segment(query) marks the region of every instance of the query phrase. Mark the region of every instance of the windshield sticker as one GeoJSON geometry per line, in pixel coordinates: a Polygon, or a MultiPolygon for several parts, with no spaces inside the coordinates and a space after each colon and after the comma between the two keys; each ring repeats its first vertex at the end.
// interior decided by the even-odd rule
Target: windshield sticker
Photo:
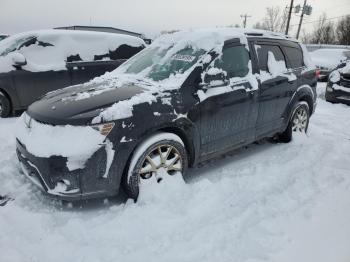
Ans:
{"type": "Polygon", "coordinates": [[[171,59],[174,60],[182,61],[186,62],[190,62],[194,61],[196,57],[194,56],[188,55],[184,55],[177,54],[173,55],[171,59]]]}

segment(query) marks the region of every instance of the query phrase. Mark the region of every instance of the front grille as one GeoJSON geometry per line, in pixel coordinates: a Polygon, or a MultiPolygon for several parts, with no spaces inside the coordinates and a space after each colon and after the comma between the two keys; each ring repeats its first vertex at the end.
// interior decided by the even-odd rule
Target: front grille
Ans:
{"type": "Polygon", "coordinates": [[[350,81],[350,74],[342,74],[342,78],[346,81],[350,81]]]}
{"type": "Polygon", "coordinates": [[[349,80],[345,79],[342,77],[341,78],[339,85],[345,87],[350,88],[350,78],[349,80]]]}

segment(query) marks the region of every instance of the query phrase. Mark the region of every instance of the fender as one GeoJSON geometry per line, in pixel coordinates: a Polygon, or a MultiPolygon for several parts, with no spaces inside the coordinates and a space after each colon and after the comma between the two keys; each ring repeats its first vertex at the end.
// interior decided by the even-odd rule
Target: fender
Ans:
{"type": "Polygon", "coordinates": [[[289,102],[283,115],[285,120],[285,124],[288,124],[290,118],[293,112],[293,109],[296,103],[300,101],[304,101],[308,103],[310,110],[310,115],[313,113],[316,105],[316,91],[314,91],[312,87],[308,85],[303,85],[299,87],[298,87],[296,91],[294,93],[289,102]]]}
{"type": "Polygon", "coordinates": [[[200,147],[200,137],[198,128],[191,120],[186,117],[180,117],[169,123],[169,122],[155,126],[147,130],[147,131],[140,135],[134,146],[132,151],[145,139],[151,135],[157,132],[162,131],[173,133],[179,136],[183,141],[188,152],[189,156],[189,165],[192,166],[196,164],[198,160],[199,153],[200,147]]]}

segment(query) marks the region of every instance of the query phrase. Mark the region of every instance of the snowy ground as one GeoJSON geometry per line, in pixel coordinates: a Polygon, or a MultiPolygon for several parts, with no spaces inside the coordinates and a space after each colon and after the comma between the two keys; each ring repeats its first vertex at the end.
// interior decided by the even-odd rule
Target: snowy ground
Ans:
{"type": "Polygon", "coordinates": [[[207,163],[201,167],[191,170],[186,183],[178,179],[161,184],[142,195],[138,203],[120,201],[116,199],[103,203],[99,201],[82,207],[68,207],[47,199],[19,173],[15,152],[14,132],[16,119],[0,119],[0,194],[7,194],[16,199],[0,208],[0,262],[93,261],[202,261],[224,261],[319,262],[350,262],[350,106],[326,103],[323,99],[324,84],[320,84],[317,111],[311,120],[308,136],[297,136],[291,144],[274,144],[266,142],[237,151],[223,158],[207,163]]]}

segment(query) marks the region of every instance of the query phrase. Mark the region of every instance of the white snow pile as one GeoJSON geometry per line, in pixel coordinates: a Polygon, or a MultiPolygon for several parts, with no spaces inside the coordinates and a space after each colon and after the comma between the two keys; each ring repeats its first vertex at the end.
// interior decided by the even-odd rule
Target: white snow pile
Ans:
{"type": "Polygon", "coordinates": [[[336,82],[340,81],[340,74],[339,70],[336,70],[332,72],[331,73],[329,76],[329,81],[333,83],[338,83],[336,82]]]}
{"type": "Polygon", "coordinates": [[[151,104],[156,101],[156,97],[151,93],[153,92],[145,92],[140,94],[136,95],[129,99],[120,101],[114,104],[103,111],[96,117],[92,120],[93,125],[94,124],[100,123],[103,121],[109,121],[128,118],[132,116],[133,106],[139,104],[147,102],[151,104]]]}
{"type": "MultiPolygon", "coordinates": [[[[135,47],[145,46],[144,41],[139,38],[126,35],[98,32],[93,32],[69,30],[41,30],[22,33],[11,36],[0,42],[0,67],[0,72],[8,72],[14,70],[12,57],[13,51],[5,55],[1,55],[4,52],[22,39],[36,38],[37,42],[31,45],[22,47],[18,50],[26,59],[27,64],[21,67],[25,70],[33,72],[48,71],[52,70],[57,71],[62,70],[66,70],[66,63],[67,57],[72,56],[79,55],[82,61],[94,61],[94,55],[103,55],[115,50],[123,44],[135,47]],[[40,46],[39,42],[47,43],[52,45],[46,46],[40,46]]],[[[110,58],[104,58],[104,60],[109,59],[110,58]]]]}
{"type": "Polygon", "coordinates": [[[270,50],[268,53],[268,63],[267,61],[269,71],[272,75],[273,78],[276,77],[281,74],[286,72],[287,70],[285,63],[285,61],[277,61],[274,56],[274,55],[270,50]]]}
{"type": "Polygon", "coordinates": [[[26,149],[32,154],[38,157],[47,158],[53,156],[58,156],[67,157],[67,167],[72,171],[80,168],[84,168],[86,161],[104,144],[105,136],[101,135],[98,131],[90,127],[72,126],[68,125],[62,126],[53,126],[40,123],[31,118],[30,123],[31,129],[27,128],[26,123],[29,123],[28,115],[24,112],[17,122],[16,132],[16,136],[19,141],[26,146],[26,149]]]}
{"type": "MultiPolygon", "coordinates": [[[[340,81],[341,74],[350,74],[350,61],[348,61],[345,66],[345,67],[335,70],[329,75],[329,79],[331,81],[329,82],[336,83],[340,81]]],[[[336,86],[337,88],[337,85],[333,85],[336,86]]]]}
{"type": "Polygon", "coordinates": [[[348,61],[345,66],[345,67],[339,69],[339,72],[343,74],[350,74],[350,61],[348,61]]]}
{"type": "Polygon", "coordinates": [[[326,69],[331,70],[335,68],[339,64],[343,61],[344,61],[350,58],[349,50],[347,49],[328,49],[324,48],[326,49],[318,49],[312,52],[310,52],[310,55],[312,59],[316,66],[325,68],[326,69]]]}
{"type": "MultiPolygon", "coordinates": [[[[338,262],[350,261],[350,168],[348,164],[350,157],[350,106],[328,103],[318,97],[318,107],[311,119],[308,135],[296,136],[290,144],[263,143],[233,152],[225,157],[207,163],[199,168],[190,169],[185,184],[179,176],[169,177],[164,183],[147,185],[136,204],[131,201],[120,203],[118,199],[95,203],[87,206],[66,208],[53,201],[49,200],[19,172],[15,151],[15,141],[16,119],[0,119],[0,195],[8,195],[15,199],[0,207],[0,260],[8,262],[25,262],[98,261],[102,262],[119,261],[160,261],[245,262],[293,262],[297,261],[338,262]]],[[[323,82],[318,88],[320,95],[324,93],[325,87],[323,82]]]]}
{"type": "Polygon", "coordinates": [[[342,86],[337,84],[333,84],[332,87],[334,90],[338,90],[350,93],[350,88],[342,86]]]}

